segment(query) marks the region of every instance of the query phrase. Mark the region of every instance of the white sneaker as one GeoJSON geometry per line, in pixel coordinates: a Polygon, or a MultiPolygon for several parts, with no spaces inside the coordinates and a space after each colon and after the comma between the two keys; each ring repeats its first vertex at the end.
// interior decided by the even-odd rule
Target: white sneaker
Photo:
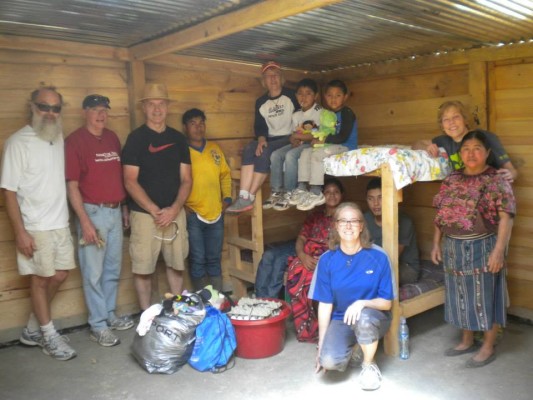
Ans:
{"type": "Polygon", "coordinates": [[[41,331],[39,330],[34,332],[30,332],[27,327],[23,328],[19,341],[23,344],[29,346],[38,346],[43,347],[43,336],[41,331]]]}
{"type": "Polygon", "coordinates": [[[91,340],[105,347],[111,347],[120,344],[120,340],[117,336],[112,333],[111,329],[107,328],[97,331],[91,330],[90,337],[91,340]]]}
{"type": "Polygon", "coordinates": [[[359,382],[361,389],[366,390],[375,390],[380,388],[381,384],[382,376],[380,371],[378,367],[375,363],[370,363],[372,364],[367,364],[362,366],[362,370],[359,376],[359,382]]]}
{"type": "Polygon", "coordinates": [[[274,204],[280,199],[281,199],[283,194],[280,192],[272,192],[269,198],[263,203],[262,208],[265,209],[269,209],[273,208],[274,204]]]}
{"type": "Polygon", "coordinates": [[[301,202],[297,204],[297,209],[303,211],[311,210],[312,209],[316,206],[321,205],[325,203],[325,198],[323,194],[321,192],[318,196],[310,192],[305,195],[302,198],[301,202]]]}
{"type": "Polygon", "coordinates": [[[298,205],[300,202],[303,196],[307,194],[309,192],[308,191],[301,189],[295,189],[291,194],[290,198],[289,199],[289,203],[292,205],[298,205]]]}
{"type": "Polygon", "coordinates": [[[44,336],[43,343],[43,353],[52,357],[58,360],[64,361],[69,360],[73,358],[77,355],[76,351],[68,345],[66,340],[64,339],[56,332],[55,334],[49,337],[44,336]]]}

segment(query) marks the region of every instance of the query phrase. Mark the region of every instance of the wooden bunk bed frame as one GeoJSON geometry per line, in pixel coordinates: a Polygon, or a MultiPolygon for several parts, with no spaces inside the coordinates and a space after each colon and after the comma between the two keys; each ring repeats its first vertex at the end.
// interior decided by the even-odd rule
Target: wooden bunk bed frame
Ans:
{"type": "Polygon", "coordinates": [[[403,199],[403,194],[401,189],[397,190],[394,183],[392,170],[388,164],[383,164],[380,169],[381,170],[382,188],[382,219],[383,247],[391,259],[392,267],[394,272],[396,285],[395,291],[397,295],[393,302],[392,309],[392,313],[393,319],[389,330],[384,339],[384,350],[387,355],[398,355],[399,351],[398,333],[399,331],[400,317],[410,317],[440,305],[444,303],[444,287],[440,287],[403,301],[399,302],[398,247],[398,205],[403,199]]]}
{"type": "MultiPolygon", "coordinates": [[[[398,205],[403,199],[403,193],[401,189],[397,190],[394,183],[392,170],[388,164],[382,164],[379,174],[375,171],[366,176],[381,176],[382,184],[382,213],[383,247],[391,259],[392,268],[394,272],[396,285],[395,292],[397,296],[393,301],[392,310],[393,319],[389,330],[384,339],[384,346],[385,354],[396,356],[399,352],[398,334],[400,321],[400,317],[408,318],[438,306],[444,303],[444,287],[437,288],[400,302],[399,297],[398,261],[399,257],[398,250],[398,205]]],[[[226,218],[229,224],[229,236],[226,240],[229,248],[231,266],[229,271],[234,287],[234,296],[238,298],[247,295],[247,284],[255,282],[256,271],[263,252],[263,239],[262,212],[260,192],[258,192],[254,208],[250,213],[253,236],[249,239],[240,238],[237,215],[226,218]],[[251,249],[254,257],[252,262],[241,261],[241,249],[251,249]]],[[[235,194],[240,178],[240,170],[235,170],[235,165],[232,165],[233,190],[235,194]]]]}

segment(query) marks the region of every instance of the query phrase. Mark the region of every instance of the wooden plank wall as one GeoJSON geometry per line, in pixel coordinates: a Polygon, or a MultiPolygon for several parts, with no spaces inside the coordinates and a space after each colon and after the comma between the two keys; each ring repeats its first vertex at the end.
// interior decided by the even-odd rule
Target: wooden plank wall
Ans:
{"type": "MultiPolygon", "coordinates": [[[[63,124],[65,134],[71,132],[82,124],[81,111],[81,102],[86,95],[93,93],[105,94],[111,98],[111,106],[109,127],[115,131],[123,142],[129,132],[128,83],[125,63],[121,61],[76,56],[54,55],[43,53],[0,49],[0,95],[3,100],[0,112],[0,143],[2,147],[6,138],[28,122],[29,112],[28,104],[31,91],[43,84],[56,86],[64,98],[63,124]]],[[[13,232],[3,205],[3,197],[0,196],[0,340],[18,337],[18,328],[25,323],[30,309],[29,294],[29,279],[18,275],[16,264],[13,232]]],[[[79,325],[86,322],[86,312],[81,285],[80,269],[75,269],[61,288],[53,305],[53,316],[61,320],[59,326],[79,325]]],[[[131,280],[131,270],[125,246],[125,261],[122,273],[118,304],[124,306],[135,303],[135,295],[131,280]]]]}
{"type": "MultiPolygon", "coordinates": [[[[529,261],[533,245],[531,241],[532,217],[531,139],[528,129],[532,120],[533,73],[533,45],[521,47],[474,51],[448,56],[387,63],[342,70],[312,76],[323,83],[332,78],[341,78],[347,82],[352,93],[349,103],[359,118],[360,144],[410,144],[417,139],[430,138],[438,133],[436,114],[438,105],[448,99],[460,99],[477,111],[483,127],[488,127],[498,133],[512,157],[521,162],[520,177],[515,185],[519,209],[510,248],[510,296],[519,313],[532,313],[533,268],[529,261]]],[[[96,92],[108,95],[111,99],[110,127],[115,130],[123,142],[132,128],[143,121],[136,99],[145,82],[165,82],[173,99],[169,124],[181,130],[181,114],[190,107],[201,107],[208,116],[208,137],[217,141],[229,157],[236,157],[252,136],[253,110],[254,100],[265,90],[261,87],[257,66],[201,60],[188,57],[160,56],[146,63],[127,63],[121,52],[111,51],[87,57],[81,44],[79,49],[70,49],[63,54],[44,53],[31,46],[24,51],[0,49],[0,95],[5,99],[0,114],[0,146],[7,137],[25,124],[29,115],[27,104],[31,90],[41,84],[56,85],[65,97],[64,132],[70,132],[81,124],[80,103],[85,95],[96,92]]],[[[19,276],[16,269],[13,235],[0,197],[0,342],[17,338],[29,310],[28,280],[19,276]]],[[[431,247],[432,217],[431,199],[438,188],[438,183],[419,183],[404,190],[403,210],[414,217],[423,257],[427,259],[431,247]]],[[[54,317],[59,319],[61,327],[78,325],[87,321],[79,271],[75,270],[61,289],[53,309],[54,317]]],[[[305,214],[291,211],[282,213],[272,211],[265,218],[265,241],[275,241],[296,234],[305,214]]],[[[137,308],[126,242],[124,267],[120,287],[119,300],[120,310],[133,310],[137,308]]],[[[364,204],[364,189],[368,178],[342,178],[347,190],[347,198],[364,204]]],[[[288,86],[292,86],[305,75],[298,71],[287,71],[288,86]]],[[[222,263],[227,266],[227,252],[222,263]]],[[[268,195],[266,184],[262,194],[268,195]]]]}
{"type": "Polygon", "coordinates": [[[489,86],[490,126],[502,136],[507,149],[516,165],[520,165],[520,173],[519,177],[513,186],[517,200],[518,210],[514,225],[508,259],[511,266],[508,277],[511,297],[511,312],[533,320],[532,302],[533,284],[533,264],[531,260],[533,245],[533,146],[533,136],[530,131],[533,124],[533,58],[512,59],[489,63],[489,86]]]}
{"type": "MultiPolygon", "coordinates": [[[[0,49],[0,94],[6,100],[0,113],[0,147],[5,139],[28,122],[29,112],[28,103],[30,92],[40,85],[55,85],[62,94],[66,103],[63,114],[64,133],[68,134],[83,123],[80,111],[82,99],[88,94],[97,93],[107,95],[111,100],[109,127],[116,131],[123,144],[131,129],[143,122],[138,100],[139,88],[132,90],[132,84],[140,85],[140,93],[145,82],[161,82],[167,84],[172,101],[168,123],[172,126],[182,131],[181,120],[183,112],[192,107],[198,107],[206,112],[208,120],[208,138],[216,140],[224,151],[227,157],[239,157],[243,147],[253,136],[254,100],[263,93],[258,67],[216,62],[201,61],[184,57],[165,56],[155,59],[150,63],[132,68],[125,61],[102,58],[46,54],[33,51],[21,51],[0,49]]],[[[17,274],[13,233],[0,196],[0,343],[17,338],[30,310],[28,279],[17,274]]],[[[53,315],[59,327],[75,326],[86,322],[86,311],[81,284],[79,269],[75,269],[61,288],[54,304],[53,315]]],[[[282,240],[295,235],[305,214],[292,212],[280,214],[275,212],[265,221],[265,238],[267,242],[282,240]]],[[[118,302],[120,312],[128,312],[137,310],[136,296],[134,291],[126,236],[124,247],[124,259],[118,302]]],[[[162,293],[167,289],[164,270],[160,268],[157,282],[162,293]]],[[[287,71],[288,85],[293,86],[300,77],[299,73],[287,71]]],[[[227,250],[223,249],[223,269],[228,265],[227,250]]],[[[225,282],[229,282],[229,275],[224,271],[225,282]]]]}

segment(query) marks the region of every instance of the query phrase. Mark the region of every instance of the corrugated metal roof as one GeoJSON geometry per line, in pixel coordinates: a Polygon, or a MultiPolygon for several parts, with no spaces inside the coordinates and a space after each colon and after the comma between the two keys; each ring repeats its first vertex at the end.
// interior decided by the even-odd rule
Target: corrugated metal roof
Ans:
{"type": "MultiPolygon", "coordinates": [[[[308,70],[325,70],[406,57],[520,41],[530,41],[533,37],[533,2],[528,0],[507,0],[507,8],[518,12],[513,17],[486,7],[487,0],[346,0],[339,3],[292,16],[203,44],[182,50],[178,54],[217,59],[256,63],[266,59],[275,59],[290,67],[308,70]]],[[[121,47],[129,47],[172,33],[181,31],[216,16],[230,13],[243,7],[265,2],[257,0],[61,0],[1,0],[0,5],[0,34],[41,37],[121,47]]]]}
{"type": "Polygon", "coordinates": [[[181,52],[183,54],[209,58],[248,61],[252,59],[275,59],[290,67],[309,70],[325,70],[367,63],[454,50],[494,45],[533,38],[533,2],[529,2],[530,16],[523,20],[504,15],[480,5],[475,1],[415,0],[350,0],[271,23],[181,52]]]}
{"type": "Polygon", "coordinates": [[[95,0],[0,0],[0,34],[7,34],[64,40],[121,47],[129,47],[144,41],[156,38],[206,20],[214,16],[221,15],[257,2],[257,0],[95,0]]]}

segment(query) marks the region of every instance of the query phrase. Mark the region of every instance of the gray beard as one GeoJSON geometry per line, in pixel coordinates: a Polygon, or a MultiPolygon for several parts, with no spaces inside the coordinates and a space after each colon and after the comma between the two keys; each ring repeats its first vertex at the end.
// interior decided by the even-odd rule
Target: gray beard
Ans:
{"type": "Polygon", "coordinates": [[[51,121],[47,120],[43,117],[38,115],[35,113],[32,117],[32,127],[37,134],[39,138],[45,141],[52,143],[60,136],[62,135],[62,122],[61,115],[58,115],[55,121],[51,121]]]}

